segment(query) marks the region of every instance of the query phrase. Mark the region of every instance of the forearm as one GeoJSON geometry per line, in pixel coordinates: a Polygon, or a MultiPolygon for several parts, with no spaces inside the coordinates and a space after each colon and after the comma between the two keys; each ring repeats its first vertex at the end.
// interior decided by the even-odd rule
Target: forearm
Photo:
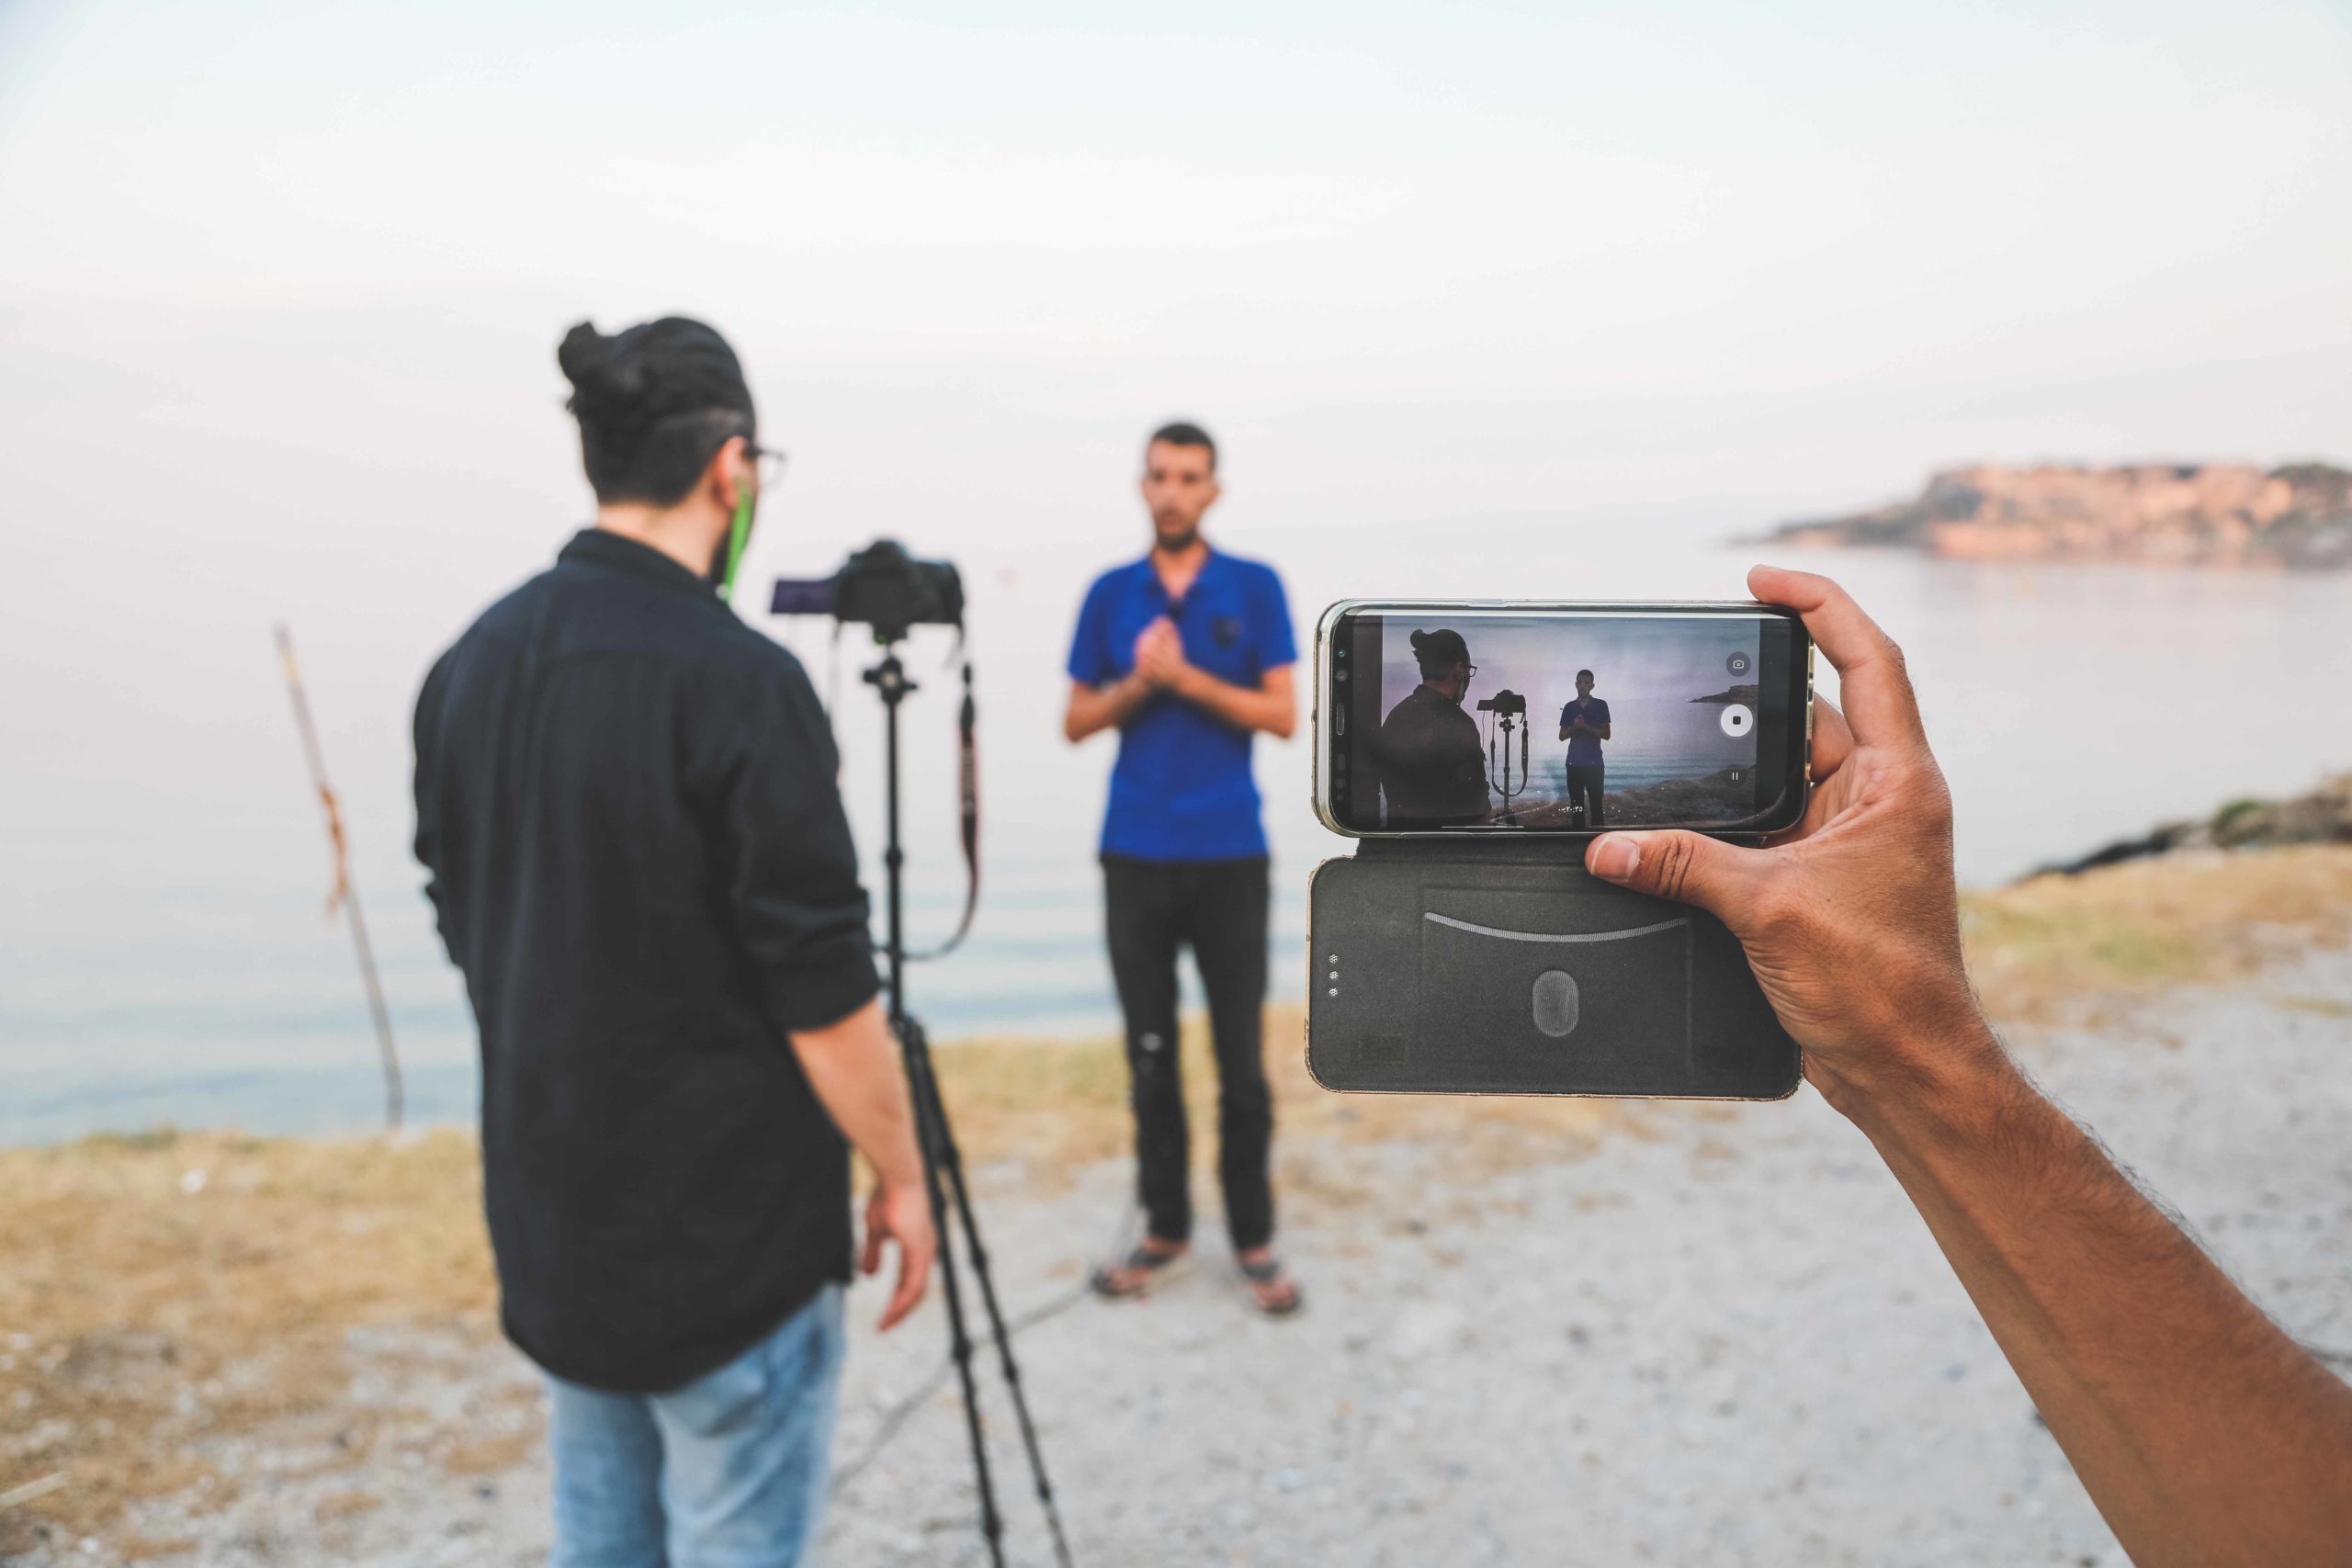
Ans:
{"type": "Polygon", "coordinates": [[[1187,667],[1171,686],[1174,693],[1240,729],[1266,732],[1285,739],[1295,731],[1296,716],[1295,696],[1290,691],[1243,687],[1218,679],[1194,667],[1187,667]]]}
{"type": "Polygon", "coordinates": [[[2334,1562],[2352,1534],[2352,1393],[2267,1319],[2167,1216],[2132,1185],[2092,1139],[2017,1073],[1986,1032],[1926,1054],[1898,1082],[1838,1096],[1905,1189],[2088,1491],[2136,1564],[2334,1562]]]}
{"type": "Polygon", "coordinates": [[[1122,726],[1148,700],[1155,687],[1140,674],[1131,673],[1115,683],[1100,688],[1073,684],[1065,717],[1065,737],[1074,744],[1100,731],[1122,726]]]}
{"type": "Polygon", "coordinates": [[[867,1160],[886,1185],[920,1181],[922,1168],[910,1100],[899,1051],[877,998],[842,1021],[820,1029],[792,1033],[791,1043],[813,1090],[838,1128],[867,1160]]]}

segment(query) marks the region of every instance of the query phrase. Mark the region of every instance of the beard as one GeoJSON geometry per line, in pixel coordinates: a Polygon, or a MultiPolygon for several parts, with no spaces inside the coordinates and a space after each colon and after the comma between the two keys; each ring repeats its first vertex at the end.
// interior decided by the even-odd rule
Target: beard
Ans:
{"type": "Polygon", "coordinates": [[[1182,526],[1180,531],[1171,531],[1170,525],[1155,514],[1155,549],[1171,554],[1180,554],[1190,549],[1199,539],[1199,527],[1197,521],[1182,526]]]}

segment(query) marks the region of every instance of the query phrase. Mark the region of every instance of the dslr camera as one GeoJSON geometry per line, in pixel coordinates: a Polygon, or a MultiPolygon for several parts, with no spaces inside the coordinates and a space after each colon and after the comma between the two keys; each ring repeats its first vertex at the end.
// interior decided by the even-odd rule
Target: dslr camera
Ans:
{"type": "Polygon", "coordinates": [[[952,562],[918,560],[895,540],[882,539],[854,554],[831,578],[818,580],[778,579],[775,584],[770,609],[775,615],[829,615],[838,621],[869,625],[878,644],[902,640],[915,625],[945,625],[962,628],[965,603],[960,575],[952,562]]]}

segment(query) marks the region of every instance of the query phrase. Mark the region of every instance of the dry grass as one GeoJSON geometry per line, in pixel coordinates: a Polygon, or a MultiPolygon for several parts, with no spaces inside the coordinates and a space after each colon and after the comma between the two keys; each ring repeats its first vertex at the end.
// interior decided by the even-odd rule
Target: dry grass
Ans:
{"type": "Polygon", "coordinates": [[[2314,846],[2182,855],[2125,863],[2077,877],[2048,877],[1971,896],[1963,903],[1963,926],[1971,971],[1987,1010],[2004,1022],[2042,1023],[2069,1021],[2174,986],[2236,981],[2311,945],[2352,945],[2352,846],[2314,846]]]}
{"type": "MultiPolygon", "coordinates": [[[[223,1499],[232,1485],[193,1455],[200,1438],[332,1411],[347,1390],[346,1334],[365,1325],[458,1325],[476,1336],[493,1333],[493,1284],[480,1218],[477,1150],[469,1134],[443,1130],[401,1144],[258,1139],[219,1134],[107,1136],[47,1149],[0,1150],[0,1493],[62,1472],[65,1486],[0,1514],[0,1559],[27,1540],[36,1519],[147,1554],[174,1547],[114,1534],[126,1501],[200,1487],[223,1499]]],[[[2142,997],[2179,982],[2230,982],[2312,942],[2352,942],[2352,848],[2309,848],[2144,863],[1972,896],[1965,912],[1971,963],[1990,1008],[2009,1021],[2057,1021],[2098,998],[2142,997]]],[[[1442,1145],[1467,1176],[1525,1161],[1580,1156],[1610,1135],[1656,1136],[1666,1113],[1634,1102],[1326,1096],[1306,1077],[1299,1010],[1270,1010],[1267,1053],[1283,1133],[1285,1192],[1324,1211],[1363,1203],[1340,1145],[1406,1139],[1442,1145]]],[[[1011,1168],[1049,1183],[1074,1166],[1125,1154],[1131,1134],[1118,1045],[982,1040],[941,1050],[937,1064],[968,1163],[989,1179],[1011,1168]]],[[[493,1473],[530,1451],[529,1435],[476,1435],[434,1450],[452,1474],[493,1473]]],[[[341,1410],[319,1470],[357,1467],[396,1413],[341,1410]]],[[[1186,1084],[1198,1128],[1214,1125],[1215,1077],[1201,1029],[1184,1038],[1186,1084]]],[[[2336,998],[2286,998],[2281,1005],[2340,1010],[2336,998]]],[[[373,1500],[355,1489],[331,1511],[363,1511],[373,1500]]]]}
{"type": "Polygon", "coordinates": [[[479,1215],[479,1170],[473,1138],[452,1129],[408,1142],[264,1140],[224,1134],[104,1136],[56,1147],[0,1153],[0,1491],[62,1472],[65,1486],[0,1518],[0,1557],[35,1517],[85,1533],[106,1524],[127,1499],[205,1486],[224,1497],[231,1483],[188,1453],[197,1441],[326,1407],[345,1390],[344,1335],[357,1325],[418,1321],[490,1323],[494,1292],[479,1215]]]}

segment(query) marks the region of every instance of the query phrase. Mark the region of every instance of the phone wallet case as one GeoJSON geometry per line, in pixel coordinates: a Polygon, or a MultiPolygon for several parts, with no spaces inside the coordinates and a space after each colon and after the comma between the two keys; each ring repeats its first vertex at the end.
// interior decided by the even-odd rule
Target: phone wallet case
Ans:
{"type": "Polygon", "coordinates": [[[1307,1064],[1316,1080],[1330,1090],[1587,1095],[1771,1100],[1792,1093],[1801,1077],[1801,1052],[1763,998],[1739,942],[1721,922],[1700,909],[1619,888],[1582,870],[1582,840],[1464,845],[1447,840],[1363,840],[1354,857],[1325,861],[1310,881],[1307,1064]]]}

